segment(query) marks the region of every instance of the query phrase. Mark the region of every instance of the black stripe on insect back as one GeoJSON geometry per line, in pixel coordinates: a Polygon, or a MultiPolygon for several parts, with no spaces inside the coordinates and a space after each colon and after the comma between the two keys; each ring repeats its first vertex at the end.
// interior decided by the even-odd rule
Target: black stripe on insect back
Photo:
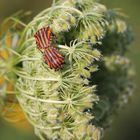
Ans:
{"type": "Polygon", "coordinates": [[[51,62],[53,62],[51,57],[49,55],[48,48],[44,53],[44,59],[48,61],[48,64],[50,68],[55,68],[55,65],[51,62]]]}
{"type": "Polygon", "coordinates": [[[51,45],[49,38],[47,36],[47,32],[46,28],[41,29],[43,30],[42,33],[45,43],[47,48],[50,47],[50,43],[51,45]]]}
{"type": "MultiPolygon", "coordinates": [[[[56,50],[57,49],[52,48],[48,48],[47,50],[46,48],[45,54],[46,58],[44,58],[49,60],[49,63],[51,63],[52,67],[56,69],[60,68],[62,65],[62,63],[65,61],[63,59],[59,57],[55,54],[56,50]]],[[[48,63],[48,65],[49,65],[49,64],[48,63]]]]}
{"type": "Polygon", "coordinates": [[[52,54],[48,51],[51,49],[46,49],[45,54],[50,63],[52,67],[53,68],[57,68],[57,64],[56,66],[55,61],[52,56],[52,54]]]}
{"type": "Polygon", "coordinates": [[[42,49],[50,47],[49,43],[50,44],[49,42],[48,44],[48,39],[46,35],[46,30],[45,32],[44,28],[40,29],[40,30],[36,32],[35,36],[37,43],[38,47],[41,49],[42,49]]]}
{"type": "Polygon", "coordinates": [[[45,28],[47,36],[49,40],[52,40],[52,34],[53,34],[51,29],[52,28],[48,27],[46,28],[45,28]]]}
{"type": "Polygon", "coordinates": [[[46,64],[47,63],[50,68],[54,68],[52,67],[52,64],[47,52],[44,52],[44,59],[46,64]],[[47,61],[47,62],[46,62],[47,61]]]}
{"type": "Polygon", "coordinates": [[[45,34],[48,40],[48,44],[51,45],[52,41],[52,34],[53,34],[50,28],[48,27],[44,29],[46,33],[47,34],[45,34]]]}
{"type": "Polygon", "coordinates": [[[56,51],[54,51],[55,55],[63,60],[64,58],[58,51],[56,48],[52,48],[56,51]]]}
{"type": "Polygon", "coordinates": [[[40,29],[37,33],[37,37],[41,46],[40,46],[43,50],[44,46],[41,36],[40,29]]]}
{"type": "Polygon", "coordinates": [[[58,52],[56,48],[52,48],[54,58],[57,59],[58,63],[61,65],[64,61],[64,57],[58,52]]]}
{"type": "Polygon", "coordinates": [[[34,36],[36,38],[36,42],[37,46],[39,49],[43,49],[43,44],[42,44],[40,39],[38,35],[37,36],[37,32],[34,36]]]}
{"type": "Polygon", "coordinates": [[[49,53],[47,54],[52,58],[52,62],[55,66],[55,68],[59,67],[61,64],[61,63],[58,58],[58,56],[57,58],[54,54],[54,52],[52,48],[51,49],[47,49],[49,53]]]}
{"type": "Polygon", "coordinates": [[[37,33],[33,36],[36,38],[36,43],[37,41],[38,48],[42,49],[47,48],[51,46],[53,34],[51,29],[48,27],[46,28],[42,28],[36,32],[37,33]]]}
{"type": "Polygon", "coordinates": [[[43,48],[45,48],[49,47],[48,44],[48,40],[44,37],[44,33],[45,33],[42,28],[39,32],[39,34],[41,41],[43,44],[43,48]]]}

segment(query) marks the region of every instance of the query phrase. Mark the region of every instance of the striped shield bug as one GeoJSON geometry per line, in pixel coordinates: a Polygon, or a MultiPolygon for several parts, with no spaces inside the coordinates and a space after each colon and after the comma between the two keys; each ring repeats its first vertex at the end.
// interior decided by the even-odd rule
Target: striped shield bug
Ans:
{"type": "Polygon", "coordinates": [[[34,36],[35,37],[37,46],[39,50],[43,53],[43,57],[46,64],[47,63],[49,67],[49,68],[57,70],[57,69],[61,68],[63,63],[64,63],[64,58],[55,47],[52,47],[52,39],[56,39],[56,37],[54,33],[53,33],[51,28],[49,27],[45,28],[42,28],[37,31],[34,36]]]}

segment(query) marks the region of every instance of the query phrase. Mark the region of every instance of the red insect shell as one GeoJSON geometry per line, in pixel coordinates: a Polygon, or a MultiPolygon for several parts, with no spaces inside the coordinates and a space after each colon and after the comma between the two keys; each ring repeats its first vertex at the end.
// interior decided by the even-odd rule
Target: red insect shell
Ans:
{"type": "Polygon", "coordinates": [[[50,47],[50,46],[52,42],[52,31],[50,27],[46,27],[48,28],[42,28],[37,31],[34,36],[35,37],[37,46],[39,50],[43,50],[50,47]]]}
{"type": "Polygon", "coordinates": [[[51,69],[53,68],[57,70],[57,69],[61,68],[63,63],[64,63],[64,57],[59,53],[57,49],[52,47],[51,49],[51,47],[47,49],[44,51],[44,59],[45,61],[51,69]]]}
{"type": "Polygon", "coordinates": [[[43,53],[43,57],[46,64],[47,63],[49,67],[49,68],[54,69],[56,70],[61,68],[63,63],[64,63],[64,58],[59,52],[56,48],[52,47],[52,43],[53,35],[54,35],[50,27],[46,27],[48,28],[42,28],[35,33],[34,38],[35,36],[37,46],[39,50],[43,53]]]}

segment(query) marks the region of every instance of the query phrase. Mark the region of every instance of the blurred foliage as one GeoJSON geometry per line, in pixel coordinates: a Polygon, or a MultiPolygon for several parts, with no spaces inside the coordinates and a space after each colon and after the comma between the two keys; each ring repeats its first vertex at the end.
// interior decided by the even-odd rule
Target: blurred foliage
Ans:
{"type": "Polygon", "coordinates": [[[19,11],[11,17],[5,19],[1,25],[0,32],[1,37],[0,46],[1,46],[0,51],[0,61],[1,65],[0,74],[1,72],[0,79],[0,91],[1,105],[1,114],[0,112],[1,117],[12,125],[18,128],[26,129],[30,129],[30,125],[29,124],[25,118],[25,116],[20,106],[19,105],[15,95],[16,94],[14,90],[15,90],[15,78],[16,80],[15,68],[17,64],[16,59],[15,55],[14,57],[15,51],[19,45],[19,39],[21,35],[21,33],[30,14],[30,12],[23,13],[22,11],[19,11]],[[22,18],[26,18],[26,20],[24,24],[20,19],[24,19],[22,18]],[[18,20],[17,18],[18,16],[18,20]]]}
{"type": "Polygon", "coordinates": [[[109,0],[105,0],[101,2],[104,3],[108,5],[108,7],[115,7],[113,8],[119,7],[124,10],[126,14],[127,12],[129,23],[132,25],[135,39],[133,43],[131,48],[129,48],[129,52],[127,54],[132,61],[132,62],[135,66],[136,72],[135,81],[137,85],[135,93],[132,97],[127,107],[122,111],[120,111],[120,113],[110,129],[108,131],[107,129],[106,138],[105,136],[104,140],[116,140],[120,139],[121,140],[125,140],[140,139],[140,133],[139,135],[140,127],[140,122],[138,118],[140,118],[139,104],[140,102],[140,89],[139,85],[140,81],[140,77],[139,73],[140,69],[139,61],[140,57],[140,48],[139,46],[140,42],[139,38],[140,34],[139,26],[140,22],[139,15],[139,7],[140,1],[138,0],[129,0],[119,1],[121,0],[113,1],[109,0]]]}

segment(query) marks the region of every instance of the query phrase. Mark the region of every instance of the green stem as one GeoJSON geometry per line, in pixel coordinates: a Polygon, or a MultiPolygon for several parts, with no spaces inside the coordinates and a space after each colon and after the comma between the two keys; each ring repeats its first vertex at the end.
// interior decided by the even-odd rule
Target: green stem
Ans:
{"type": "Polygon", "coordinates": [[[42,134],[39,132],[35,134],[41,139],[39,140],[46,140],[46,138],[44,138],[42,134]]]}
{"type": "Polygon", "coordinates": [[[59,80],[59,78],[51,78],[53,77],[47,78],[43,78],[35,77],[31,77],[21,74],[20,74],[16,72],[17,75],[21,77],[29,80],[40,81],[44,81],[51,82],[49,81],[58,82],[59,80]]]}
{"type": "Polygon", "coordinates": [[[20,92],[20,94],[21,94],[25,97],[32,100],[40,102],[48,103],[53,104],[67,104],[70,102],[66,101],[61,101],[51,100],[47,100],[46,98],[46,100],[38,98],[32,97],[34,96],[27,95],[27,91],[25,94],[24,90],[20,89],[22,88],[17,87],[17,88],[20,92]]]}
{"type": "MultiPolygon", "coordinates": [[[[53,7],[53,11],[56,10],[61,9],[65,9],[74,11],[80,15],[83,16],[83,13],[79,10],[75,8],[67,6],[55,6],[53,7]]],[[[46,9],[36,16],[35,18],[37,18],[46,13],[47,12],[51,11],[52,9],[52,7],[51,7],[47,9],[46,9]]]]}
{"type": "Polygon", "coordinates": [[[26,61],[39,61],[41,59],[39,58],[23,58],[22,60],[21,58],[19,62],[26,61]]]}

